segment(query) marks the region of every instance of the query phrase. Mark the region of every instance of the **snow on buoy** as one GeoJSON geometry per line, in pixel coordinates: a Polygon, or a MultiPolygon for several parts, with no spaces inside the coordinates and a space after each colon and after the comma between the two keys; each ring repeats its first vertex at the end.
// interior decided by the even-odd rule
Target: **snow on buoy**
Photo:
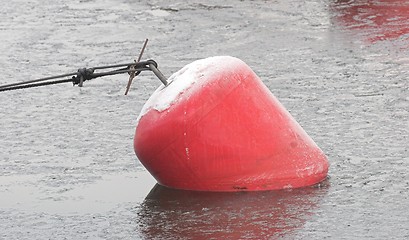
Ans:
{"type": "Polygon", "coordinates": [[[329,166],[326,156],[250,68],[240,59],[227,56],[218,56],[199,60],[187,65],[169,78],[169,84],[158,88],[145,104],[138,118],[134,141],[134,150],[139,160],[161,185],[178,189],[208,191],[253,191],[303,187],[315,184],[326,178],[329,166]]]}

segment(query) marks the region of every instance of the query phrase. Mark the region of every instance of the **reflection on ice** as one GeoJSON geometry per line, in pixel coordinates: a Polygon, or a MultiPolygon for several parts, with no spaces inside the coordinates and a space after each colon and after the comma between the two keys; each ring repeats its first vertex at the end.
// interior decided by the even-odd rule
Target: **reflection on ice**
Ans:
{"type": "Polygon", "coordinates": [[[409,33],[409,2],[405,0],[380,0],[376,1],[370,0],[360,0],[356,1],[346,0],[336,0],[331,2],[330,9],[333,15],[333,20],[335,24],[353,30],[356,34],[363,35],[365,39],[371,43],[384,40],[393,40],[409,33]]]}
{"type": "Polygon", "coordinates": [[[326,181],[323,186],[281,191],[224,193],[212,192],[200,192],[170,189],[157,184],[147,196],[138,213],[140,231],[148,239],[221,239],[225,238],[232,239],[241,239],[245,238],[258,239],[264,239],[270,237],[280,237],[294,234],[295,230],[302,228],[304,224],[314,213],[319,207],[320,201],[325,195],[328,189],[326,181]]]}
{"type": "Polygon", "coordinates": [[[30,175],[4,176],[0,176],[0,204],[1,208],[8,209],[6,208],[27,212],[40,212],[50,214],[70,215],[83,214],[105,214],[120,205],[130,203],[141,203],[155,181],[151,175],[145,171],[141,171],[136,174],[132,172],[120,175],[102,175],[101,179],[84,183],[78,183],[78,179],[73,176],[72,183],[62,186],[56,181],[54,186],[46,186],[39,184],[45,177],[40,175],[34,176],[30,175]],[[67,187],[72,185],[72,189],[67,187]]]}

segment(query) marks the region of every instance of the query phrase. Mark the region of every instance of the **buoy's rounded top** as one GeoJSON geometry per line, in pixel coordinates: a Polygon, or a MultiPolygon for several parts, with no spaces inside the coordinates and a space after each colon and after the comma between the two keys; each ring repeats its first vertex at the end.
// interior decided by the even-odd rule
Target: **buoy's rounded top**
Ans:
{"type": "Polygon", "coordinates": [[[138,118],[138,122],[151,108],[161,112],[167,109],[182,96],[186,98],[197,89],[205,83],[215,75],[220,75],[227,71],[232,72],[240,66],[246,65],[243,61],[237,58],[229,56],[216,56],[198,60],[197,60],[187,65],[172,75],[168,80],[168,86],[160,86],[152,95],[144,105],[138,118]],[[185,92],[189,89],[189,93],[185,92]]]}

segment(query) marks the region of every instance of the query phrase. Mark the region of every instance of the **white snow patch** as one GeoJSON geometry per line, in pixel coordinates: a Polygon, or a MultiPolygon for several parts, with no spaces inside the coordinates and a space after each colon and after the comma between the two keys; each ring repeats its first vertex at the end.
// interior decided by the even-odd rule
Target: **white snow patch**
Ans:
{"type": "Polygon", "coordinates": [[[245,64],[240,59],[228,56],[216,56],[203,59],[197,60],[187,65],[177,72],[172,75],[168,80],[168,85],[166,86],[162,85],[155,91],[145,104],[142,109],[137,121],[139,121],[151,108],[161,112],[167,109],[175,102],[183,97],[189,97],[185,96],[194,92],[215,75],[221,74],[224,72],[231,72],[239,66],[245,64]],[[183,94],[188,90],[189,88],[189,93],[183,94]],[[197,86],[193,88],[194,84],[197,86]],[[202,84],[196,84],[200,82],[202,84]]]}
{"type": "Polygon", "coordinates": [[[288,185],[283,186],[283,189],[291,189],[294,187],[290,184],[286,184],[288,185]]]}
{"type": "Polygon", "coordinates": [[[190,158],[189,149],[187,146],[185,149],[187,159],[189,160],[190,158]]]}
{"type": "Polygon", "coordinates": [[[308,166],[302,169],[297,169],[296,171],[296,175],[301,178],[302,178],[313,175],[314,173],[314,166],[308,166]]]}

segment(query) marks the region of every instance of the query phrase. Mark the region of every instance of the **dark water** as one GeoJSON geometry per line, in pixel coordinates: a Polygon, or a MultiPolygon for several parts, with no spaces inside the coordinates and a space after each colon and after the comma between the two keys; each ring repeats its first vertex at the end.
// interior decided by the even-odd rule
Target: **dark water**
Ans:
{"type": "Polygon", "coordinates": [[[113,76],[87,82],[82,89],[68,84],[1,93],[0,166],[0,239],[295,239],[409,239],[409,181],[407,170],[409,166],[409,82],[407,76],[409,68],[409,1],[398,0],[356,1],[327,0],[287,1],[148,1],[100,0],[62,1],[13,0],[2,3],[0,10],[0,64],[2,71],[1,84],[75,71],[79,68],[131,61],[138,54],[145,37],[150,39],[144,58],[156,59],[163,74],[168,76],[193,60],[214,55],[231,55],[242,59],[252,68],[328,156],[331,165],[328,182],[317,188],[272,192],[222,194],[175,191],[159,187],[137,160],[133,152],[132,143],[136,118],[144,103],[160,83],[151,73],[143,73],[137,77],[128,96],[124,96],[127,76],[113,76]]]}

